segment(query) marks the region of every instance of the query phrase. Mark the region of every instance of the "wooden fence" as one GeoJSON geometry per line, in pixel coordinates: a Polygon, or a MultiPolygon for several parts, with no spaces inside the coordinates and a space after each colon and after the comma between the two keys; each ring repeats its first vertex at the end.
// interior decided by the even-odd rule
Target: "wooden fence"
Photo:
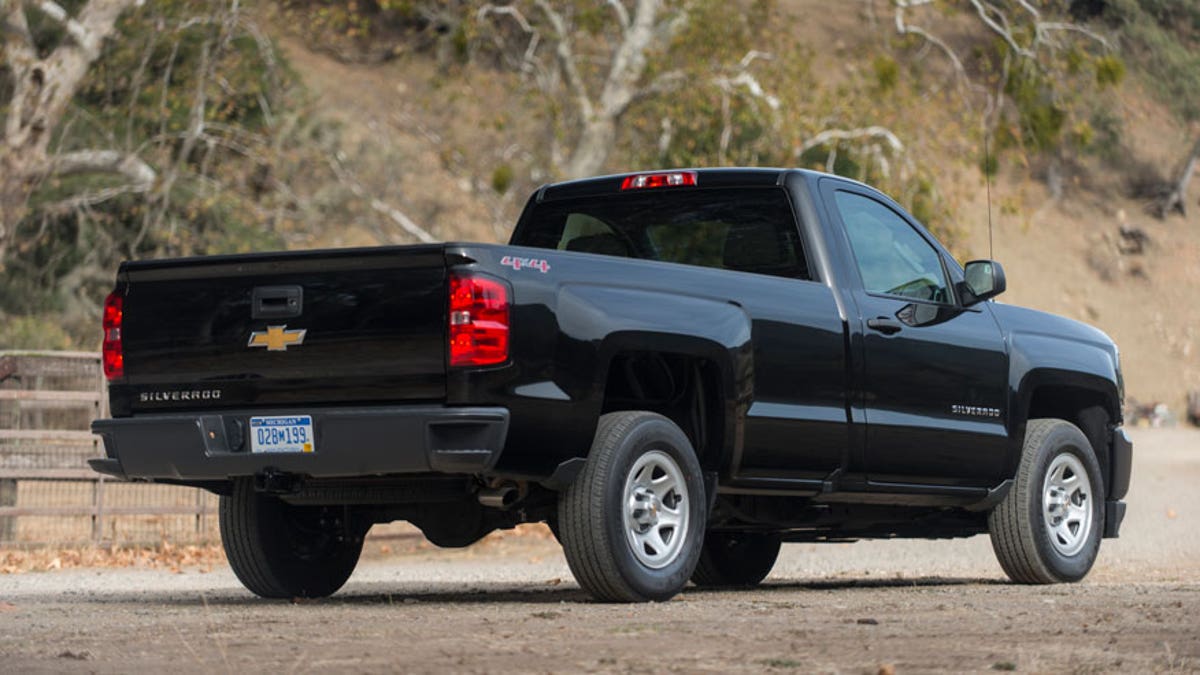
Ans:
{"type": "Polygon", "coordinates": [[[32,352],[0,351],[0,545],[36,545],[82,543],[148,543],[166,538],[176,541],[205,541],[214,538],[216,497],[203,491],[172,486],[129,483],[94,473],[85,460],[104,455],[100,442],[88,429],[91,421],[107,414],[107,395],[98,354],[79,352],[32,352]]]}

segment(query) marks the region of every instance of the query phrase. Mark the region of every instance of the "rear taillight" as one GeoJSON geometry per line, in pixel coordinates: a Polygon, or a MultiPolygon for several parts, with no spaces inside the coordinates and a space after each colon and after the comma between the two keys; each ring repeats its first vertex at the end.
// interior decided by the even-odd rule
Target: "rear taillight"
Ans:
{"type": "Polygon", "coordinates": [[[676,171],[672,172],[637,174],[628,176],[623,180],[621,190],[689,186],[697,186],[697,174],[693,171],[676,171]]]}
{"type": "Polygon", "coordinates": [[[123,350],[122,339],[123,305],[123,296],[119,291],[114,291],[107,296],[104,305],[102,324],[103,330],[102,363],[105,376],[110,380],[121,378],[124,374],[123,350]]]}
{"type": "Polygon", "coordinates": [[[482,366],[500,364],[508,359],[510,318],[509,288],[505,282],[487,277],[468,275],[451,275],[449,285],[449,303],[448,324],[449,360],[451,366],[482,366]]]}

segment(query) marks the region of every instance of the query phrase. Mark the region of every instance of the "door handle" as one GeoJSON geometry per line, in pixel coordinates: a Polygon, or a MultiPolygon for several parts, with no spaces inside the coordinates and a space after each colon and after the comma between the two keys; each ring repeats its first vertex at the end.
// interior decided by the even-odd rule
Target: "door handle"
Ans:
{"type": "Polygon", "coordinates": [[[303,290],[301,286],[281,286],[257,287],[253,289],[251,315],[253,319],[279,319],[296,317],[301,315],[303,306],[303,290]]]}
{"type": "Polygon", "coordinates": [[[902,324],[895,320],[885,317],[878,317],[867,321],[868,328],[887,335],[898,333],[902,328],[902,324]]]}

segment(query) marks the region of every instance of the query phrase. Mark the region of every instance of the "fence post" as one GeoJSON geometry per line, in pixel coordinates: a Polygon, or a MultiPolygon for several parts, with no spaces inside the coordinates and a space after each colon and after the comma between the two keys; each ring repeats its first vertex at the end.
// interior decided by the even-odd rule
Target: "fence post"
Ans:
{"type": "MultiPolygon", "coordinates": [[[[17,505],[17,481],[13,479],[0,479],[0,507],[12,507],[17,505]]],[[[0,516],[0,543],[16,541],[16,516],[0,516]]]]}
{"type": "Polygon", "coordinates": [[[104,531],[103,525],[104,515],[104,510],[105,476],[101,473],[93,483],[93,498],[94,514],[92,518],[92,534],[93,542],[98,545],[102,542],[104,531]]]}

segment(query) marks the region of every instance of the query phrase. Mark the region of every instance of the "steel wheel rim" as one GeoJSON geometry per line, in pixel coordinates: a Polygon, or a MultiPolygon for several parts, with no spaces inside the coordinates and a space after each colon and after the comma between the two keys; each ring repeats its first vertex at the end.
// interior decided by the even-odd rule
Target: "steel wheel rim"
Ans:
{"type": "Polygon", "coordinates": [[[1051,544],[1059,554],[1069,557],[1078,554],[1088,542],[1093,525],[1093,496],[1089,478],[1082,462],[1075,454],[1063,453],[1055,457],[1048,468],[1043,484],[1042,508],[1045,528],[1051,544]]]}
{"type": "Polygon", "coordinates": [[[640,456],[628,473],[623,496],[624,521],[627,542],[635,558],[642,564],[651,569],[661,569],[675,561],[683,550],[689,523],[689,493],[681,468],[671,456],[661,450],[653,450],[640,456]]]}

